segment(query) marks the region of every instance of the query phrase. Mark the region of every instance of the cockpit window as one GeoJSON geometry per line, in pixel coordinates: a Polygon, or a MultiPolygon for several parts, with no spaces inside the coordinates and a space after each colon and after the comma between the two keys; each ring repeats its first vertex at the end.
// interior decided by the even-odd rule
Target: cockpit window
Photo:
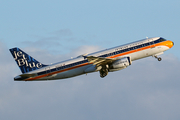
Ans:
{"type": "Polygon", "coordinates": [[[162,42],[167,40],[163,38],[160,38],[159,41],[162,42]]]}

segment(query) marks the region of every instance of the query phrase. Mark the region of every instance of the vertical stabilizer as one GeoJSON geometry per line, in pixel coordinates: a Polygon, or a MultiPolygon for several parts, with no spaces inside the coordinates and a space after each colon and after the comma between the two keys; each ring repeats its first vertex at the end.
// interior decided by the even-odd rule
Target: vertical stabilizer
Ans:
{"type": "Polygon", "coordinates": [[[29,72],[46,66],[48,65],[45,65],[39,62],[24,52],[20,49],[18,48],[11,48],[13,49],[9,49],[16,62],[20,69],[22,73],[23,73],[29,72]]]}

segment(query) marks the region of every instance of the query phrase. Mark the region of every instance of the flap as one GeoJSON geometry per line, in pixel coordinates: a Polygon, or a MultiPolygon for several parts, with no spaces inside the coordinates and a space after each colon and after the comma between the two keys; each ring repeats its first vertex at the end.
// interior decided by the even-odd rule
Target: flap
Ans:
{"type": "Polygon", "coordinates": [[[91,56],[84,56],[84,58],[87,58],[90,63],[93,63],[93,65],[100,66],[101,65],[105,65],[113,62],[118,59],[110,58],[99,57],[91,56]]]}

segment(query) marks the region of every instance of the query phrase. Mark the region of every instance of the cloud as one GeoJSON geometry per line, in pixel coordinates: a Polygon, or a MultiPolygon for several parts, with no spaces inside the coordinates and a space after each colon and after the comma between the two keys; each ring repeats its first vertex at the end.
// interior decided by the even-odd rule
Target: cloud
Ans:
{"type": "MultiPolygon", "coordinates": [[[[180,74],[179,76],[180,61],[175,56],[166,54],[162,56],[163,60],[164,61],[160,62],[153,58],[148,58],[137,61],[133,61],[132,65],[125,69],[120,71],[109,73],[108,76],[103,79],[99,77],[99,73],[92,73],[87,75],[83,75],[68,79],[52,81],[34,82],[17,82],[13,81],[13,77],[19,74],[19,71],[6,46],[1,43],[0,50],[1,65],[0,74],[1,78],[0,83],[0,119],[4,120],[13,119],[40,120],[38,119],[48,120],[52,119],[56,120],[63,119],[69,120],[80,119],[92,120],[93,119],[101,119],[105,120],[114,119],[133,119],[144,120],[161,119],[165,120],[174,119],[180,119],[179,111],[180,107],[179,100],[180,102],[180,90],[179,85],[180,74]]],[[[75,49],[67,55],[60,55],[57,57],[46,50],[25,48],[26,51],[41,60],[46,59],[46,61],[52,61],[52,59],[59,60],[65,56],[70,56],[100,49],[98,46],[83,46],[80,48],[75,49]],[[85,51],[86,48],[90,50],[85,51]]]]}
{"type": "Polygon", "coordinates": [[[36,46],[22,48],[23,51],[27,53],[34,58],[39,61],[46,64],[54,63],[62,61],[69,59],[74,58],[80,55],[88,53],[90,54],[91,53],[97,51],[101,49],[99,46],[92,46],[84,45],[86,46],[82,46],[72,49],[70,53],[63,54],[63,50],[56,50],[56,54],[54,54],[54,51],[50,51],[46,49],[40,48],[36,46]]]}
{"type": "Polygon", "coordinates": [[[87,44],[87,41],[82,39],[78,39],[75,37],[73,35],[72,31],[68,29],[62,29],[60,30],[59,30],[49,33],[48,32],[46,36],[29,35],[31,36],[29,37],[34,37],[32,38],[37,40],[33,41],[35,40],[27,41],[25,41],[21,42],[21,45],[26,47],[33,48],[33,47],[35,48],[39,48],[40,45],[42,49],[45,49],[54,53],[54,54],[58,54],[58,51],[62,50],[62,53],[65,54],[71,52],[72,50],[85,44],[87,44]]]}
{"type": "Polygon", "coordinates": [[[22,42],[22,44],[27,46],[34,47],[32,46],[36,47],[40,47],[39,46],[46,48],[50,47],[48,48],[54,47],[62,46],[59,42],[60,38],[56,37],[45,37],[43,38],[42,38],[36,41],[26,41],[22,42]]]}

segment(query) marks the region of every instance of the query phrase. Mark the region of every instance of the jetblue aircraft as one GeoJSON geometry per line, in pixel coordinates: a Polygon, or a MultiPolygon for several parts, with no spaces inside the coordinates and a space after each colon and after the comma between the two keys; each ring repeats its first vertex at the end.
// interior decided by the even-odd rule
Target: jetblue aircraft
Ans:
{"type": "Polygon", "coordinates": [[[34,81],[51,80],[68,78],[80,75],[99,71],[100,75],[101,78],[105,77],[108,73],[108,72],[112,72],[124,69],[131,65],[133,60],[134,61],[143,58],[151,56],[155,57],[158,61],[161,61],[162,59],[159,55],[163,54],[163,52],[173,47],[174,43],[161,37],[156,37],[152,38],[148,38],[127,44],[100,51],[94,53],[88,54],[84,54],[72,59],[49,65],[45,65],[36,60],[18,48],[14,48],[10,49],[10,51],[15,60],[19,67],[22,73],[22,74],[15,77],[14,80],[17,81],[34,81]]]}

